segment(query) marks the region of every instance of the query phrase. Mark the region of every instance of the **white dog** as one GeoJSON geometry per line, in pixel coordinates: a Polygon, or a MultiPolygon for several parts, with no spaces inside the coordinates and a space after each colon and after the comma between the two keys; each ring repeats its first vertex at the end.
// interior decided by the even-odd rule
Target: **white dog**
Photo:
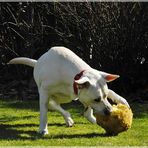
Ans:
{"type": "Polygon", "coordinates": [[[64,47],[52,47],[49,51],[42,55],[38,60],[38,61],[28,58],[21,57],[12,59],[8,64],[24,64],[29,66],[34,67],[34,78],[36,82],[38,88],[40,101],[40,124],[39,133],[44,134],[48,134],[47,123],[47,116],[48,108],[53,109],[61,113],[65,120],[67,126],[73,126],[74,122],[71,117],[69,112],[65,111],[60,105],[62,103],[66,103],[71,102],[74,98],[79,98],[80,102],[85,106],[85,110],[84,115],[91,123],[96,123],[96,119],[93,115],[93,111],[108,115],[111,111],[111,106],[107,99],[107,97],[111,99],[115,102],[125,104],[129,106],[126,100],[108,88],[106,83],[114,80],[120,76],[114,75],[99,71],[92,68],[87,64],[80,58],[70,50],[64,47]]]}

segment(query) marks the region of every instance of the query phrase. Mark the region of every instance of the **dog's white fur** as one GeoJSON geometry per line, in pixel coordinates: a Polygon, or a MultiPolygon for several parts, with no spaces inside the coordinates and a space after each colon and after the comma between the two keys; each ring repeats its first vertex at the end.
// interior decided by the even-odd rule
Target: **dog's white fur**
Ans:
{"type": "Polygon", "coordinates": [[[36,82],[38,88],[40,101],[40,127],[39,132],[43,134],[48,134],[47,123],[47,114],[48,108],[53,109],[61,113],[65,120],[67,126],[73,126],[74,122],[71,117],[69,112],[65,111],[60,105],[62,103],[67,103],[71,101],[76,98],[78,98],[86,108],[84,115],[91,123],[96,123],[96,119],[93,115],[93,108],[97,112],[104,113],[105,110],[111,112],[111,104],[107,101],[107,97],[113,100],[118,103],[119,102],[125,104],[129,106],[126,100],[108,88],[106,82],[117,78],[117,75],[113,75],[93,69],[80,58],[67,48],[63,47],[52,47],[49,51],[42,55],[37,61],[32,59],[26,58],[20,57],[22,58],[15,58],[10,61],[9,60],[9,64],[23,64],[28,65],[34,68],[34,78],[36,82]],[[81,72],[83,69],[84,71],[82,76],[79,80],[75,80],[78,85],[78,95],[75,94],[73,88],[73,84],[75,75],[81,72]]]}

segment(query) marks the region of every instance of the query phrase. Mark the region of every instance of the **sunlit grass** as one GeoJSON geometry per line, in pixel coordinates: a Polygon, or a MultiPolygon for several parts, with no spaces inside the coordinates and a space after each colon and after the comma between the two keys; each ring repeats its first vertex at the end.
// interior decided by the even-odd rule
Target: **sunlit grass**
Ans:
{"type": "Polygon", "coordinates": [[[75,122],[75,124],[73,127],[69,128],[66,127],[63,118],[59,113],[53,112],[48,112],[49,128],[49,134],[43,137],[42,137],[37,133],[39,125],[39,116],[38,101],[27,101],[23,102],[19,101],[6,101],[0,101],[0,146],[59,146],[148,146],[148,104],[132,104],[132,108],[134,112],[134,118],[132,128],[127,131],[122,133],[117,136],[110,137],[105,135],[105,131],[101,127],[92,124],[87,121],[82,115],[83,111],[83,107],[78,103],[73,103],[69,105],[63,106],[70,111],[75,122]]]}

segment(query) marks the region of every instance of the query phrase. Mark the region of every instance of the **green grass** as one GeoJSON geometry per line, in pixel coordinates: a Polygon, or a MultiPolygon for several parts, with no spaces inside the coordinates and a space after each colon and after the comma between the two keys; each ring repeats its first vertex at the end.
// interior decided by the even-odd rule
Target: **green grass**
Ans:
{"type": "Polygon", "coordinates": [[[38,101],[28,101],[22,102],[20,101],[0,100],[0,146],[148,146],[148,104],[132,104],[132,108],[134,113],[134,118],[132,128],[125,132],[121,133],[117,136],[106,136],[104,129],[103,129],[97,125],[94,125],[90,123],[82,116],[83,108],[80,104],[76,103],[72,103],[63,107],[70,111],[75,122],[75,124],[73,127],[69,128],[66,127],[63,118],[59,113],[53,112],[48,112],[49,130],[49,135],[41,137],[37,132],[39,125],[39,116],[38,101]]]}

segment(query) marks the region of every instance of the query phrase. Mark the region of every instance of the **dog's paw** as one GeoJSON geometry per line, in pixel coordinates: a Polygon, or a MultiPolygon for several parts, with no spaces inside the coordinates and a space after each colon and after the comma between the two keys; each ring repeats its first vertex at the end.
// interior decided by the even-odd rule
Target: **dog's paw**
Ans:
{"type": "Polygon", "coordinates": [[[126,105],[129,109],[130,107],[126,99],[122,98],[122,100],[121,98],[119,103],[126,105]]]}
{"type": "Polygon", "coordinates": [[[92,117],[92,119],[91,117],[89,121],[94,124],[96,124],[96,118],[92,117]]]}
{"type": "Polygon", "coordinates": [[[72,127],[74,123],[73,119],[69,117],[68,118],[66,121],[66,126],[68,127],[72,127]]]}
{"type": "Polygon", "coordinates": [[[96,124],[96,118],[93,116],[85,116],[88,121],[94,124],[96,124]]]}
{"type": "Polygon", "coordinates": [[[41,135],[47,135],[48,134],[48,130],[42,130],[44,131],[40,130],[38,133],[41,135]]]}

